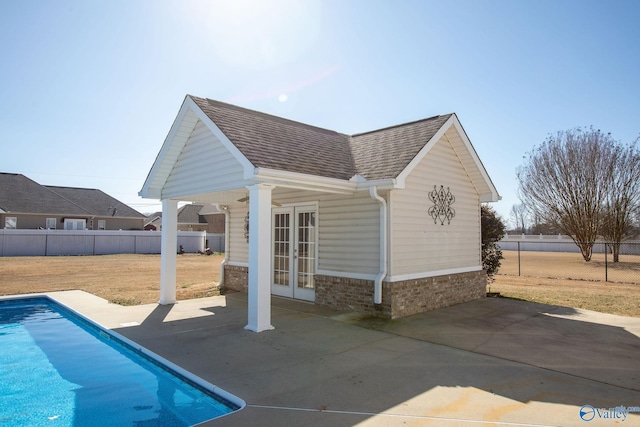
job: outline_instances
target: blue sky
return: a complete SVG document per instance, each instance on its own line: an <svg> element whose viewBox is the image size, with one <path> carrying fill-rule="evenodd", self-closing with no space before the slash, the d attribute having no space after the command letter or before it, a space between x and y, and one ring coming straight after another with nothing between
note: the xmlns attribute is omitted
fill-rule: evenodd
<svg viewBox="0 0 640 427"><path fill-rule="evenodd" d="M366 131L455 111L504 200L493 205L506 219L517 200L515 170L527 152L557 130L592 125L627 143L640 136L640 2L632 0L440 1L417 0L235 1L88 1L4 0L0 2L0 171L22 173L42 184L99 188L144 213L159 209L159 203L137 196L186 94L220 100L348 134Z"/></svg>

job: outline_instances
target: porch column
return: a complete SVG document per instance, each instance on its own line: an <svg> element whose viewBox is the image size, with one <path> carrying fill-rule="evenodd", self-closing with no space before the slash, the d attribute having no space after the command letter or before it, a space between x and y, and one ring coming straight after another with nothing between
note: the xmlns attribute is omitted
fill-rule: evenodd
<svg viewBox="0 0 640 427"><path fill-rule="evenodd" d="M248 279L248 323L244 329L256 332L274 329L271 323L271 271L271 192L274 187L264 184L257 184L249 187L249 256Z"/></svg>
<svg viewBox="0 0 640 427"><path fill-rule="evenodd" d="M176 269L177 247L177 201L164 199L162 202L162 220L161 243L161 267L160 290L160 299L159 304L163 305L176 303Z"/></svg>

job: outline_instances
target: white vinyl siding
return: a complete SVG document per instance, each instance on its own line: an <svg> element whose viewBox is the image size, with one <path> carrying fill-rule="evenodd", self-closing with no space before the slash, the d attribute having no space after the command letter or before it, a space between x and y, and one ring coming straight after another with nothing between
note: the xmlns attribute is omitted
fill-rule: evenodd
<svg viewBox="0 0 640 427"><path fill-rule="evenodd" d="M368 192L358 193L356 197L345 197L320 201L319 218L319 270L324 270L351 273L376 275L379 271L379 250L380 212L378 202L371 199Z"/></svg>
<svg viewBox="0 0 640 427"><path fill-rule="evenodd" d="M248 244L245 235L244 225L245 223L245 218L248 212L248 203L247 206L229 208L229 247L226 249L228 253L229 261L232 264L248 266Z"/></svg>
<svg viewBox="0 0 640 427"><path fill-rule="evenodd" d="M283 206L317 204L318 232L318 271L340 272L346 275L376 275L379 271L379 203L370 198L368 192L363 192L352 195L346 195L306 191L283 188L275 188L272 194L272 199ZM248 246L244 237L244 220L248 207L230 208L230 255L229 262L233 264L246 264L248 260Z"/></svg>
<svg viewBox="0 0 640 427"><path fill-rule="evenodd" d="M472 269L480 266L480 231L479 196L451 144L443 137L407 177L405 189L391 191L391 252L390 275L395 277L418 275L422 273L442 271L459 271L459 269ZM434 188L439 189L441 185L455 196L455 201L451 206L455 211L455 216L449 224L434 223L434 219L427 212L433 204L428 195Z"/></svg>
<svg viewBox="0 0 640 427"><path fill-rule="evenodd" d="M178 157L162 191L162 198L183 197L187 195L195 195L228 189L237 188L239 182L243 181L243 169L241 165L233 156L202 122L198 122Z"/></svg>

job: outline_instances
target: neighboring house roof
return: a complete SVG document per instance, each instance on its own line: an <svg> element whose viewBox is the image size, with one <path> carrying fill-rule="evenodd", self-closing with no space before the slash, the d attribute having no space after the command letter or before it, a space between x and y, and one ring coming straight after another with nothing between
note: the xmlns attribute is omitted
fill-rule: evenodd
<svg viewBox="0 0 640 427"><path fill-rule="evenodd" d="M0 209L5 212L45 214L70 214L87 215L88 212L76 204L56 194L46 187L41 185L21 174L9 173L0 173Z"/></svg>
<svg viewBox="0 0 640 427"><path fill-rule="evenodd" d="M9 173L0 173L0 209L5 212L39 214L97 216L113 216L123 218L143 218L143 215L125 204L97 189L76 188L41 185L21 174Z"/></svg>
<svg viewBox="0 0 640 427"><path fill-rule="evenodd" d="M454 112L364 133L349 135L293 121L214 100L187 95L180 111L139 194L144 197L162 198L162 191L198 121L202 121L243 168L245 181L260 175L274 181L287 178L275 175L271 171L293 174L304 174L309 187L325 185L329 188L335 188L338 184L329 180L340 180L358 184L362 189L363 182L372 182L372 186L384 180L402 186L405 178L440 138L450 138L470 178L478 190L482 201L496 201L501 199ZM203 192L201 185L197 191Z"/></svg>
<svg viewBox="0 0 640 427"><path fill-rule="evenodd" d="M200 210L203 208L203 205L189 204L181 207L178 211L178 223L196 224L201 223L207 223L206 220L199 215Z"/></svg>
<svg viewBox="0 0 640 427"><path fill-rule="evenodd" d="M98 189L51 186L44 186L48 189L82 207L93 215L98 216L107 216L125 218L141 218L145 217L144 215L109 195Z"/></svg>
<svg viewBox="0 0 640 427"><path fill-rule="evenodd" d="M207 219L202 215L219 214L223 213L213 206L208 206L196 204L188 204L178 208L177 219L178 224L207 224ZM150 224L161 225L162 213L160 210L159 212L155 212L147 216L147 221L145 225Z"/></svg>

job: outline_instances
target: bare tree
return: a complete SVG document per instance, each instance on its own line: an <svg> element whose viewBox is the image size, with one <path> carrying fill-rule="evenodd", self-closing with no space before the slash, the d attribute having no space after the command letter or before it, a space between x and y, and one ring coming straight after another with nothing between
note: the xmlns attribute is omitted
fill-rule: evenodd
<svg viewBox="0 0 640 427"><path fill-rule="evenodd" d="M640 152L635 145L637 141L627 146L618 146L614 153L613 164L613 171L609 181L609 188L605 200L601 224L601 234L606 241L611 242L611 247L614 263L619 261L621 242L625 240L636 236L635 219L638 214L640 205Z"/></svg>
<svg viewBox="0 0 640 427"><path fill-rule="evenodd" d="M528 214L526 206L523 204L516 204L511 207L510 213L510 217L514 225L514 231L518 233L525 233L528 223Z"/></svg>
<svg viewBox="0 0 640 427"><path fill-rule="evenodd" d="M616 143L610 135L591 128L584 130L578 128L551 135L538 147L529 153L524 165L520 166L517 171L520 199L534 215L544 222L570 236L579 248L585 261L590 261L594 244L598 235L602 207L606 199L608 180L613 171L612 157Z"/></svg>

